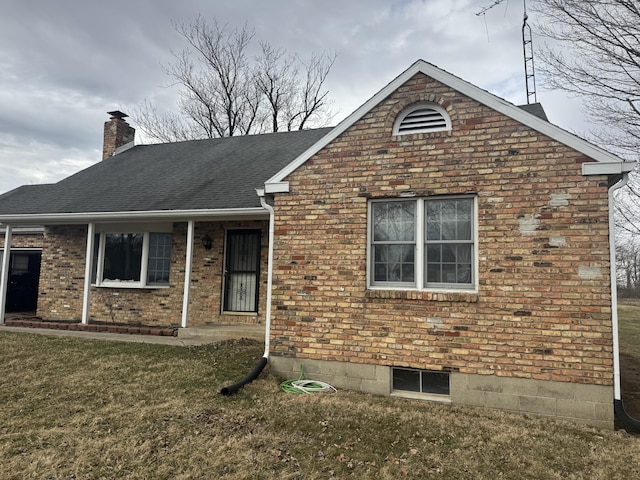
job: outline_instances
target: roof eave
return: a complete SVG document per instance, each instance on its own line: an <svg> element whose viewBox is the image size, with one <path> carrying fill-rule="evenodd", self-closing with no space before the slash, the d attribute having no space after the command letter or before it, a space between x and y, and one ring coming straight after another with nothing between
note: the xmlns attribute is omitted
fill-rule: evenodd
<svg viewBox="0 0 640 480"><path fill-rule="evenodd" d="M213 220L219 221L240 219L247 220L258 220L268 218L269 214L267 210L261 207L254 207L250 208L220 209L171 210L124 212L98 212L64 213L0 215L0 224L7 225L41 225L125 222L164 221Z"/></svg>

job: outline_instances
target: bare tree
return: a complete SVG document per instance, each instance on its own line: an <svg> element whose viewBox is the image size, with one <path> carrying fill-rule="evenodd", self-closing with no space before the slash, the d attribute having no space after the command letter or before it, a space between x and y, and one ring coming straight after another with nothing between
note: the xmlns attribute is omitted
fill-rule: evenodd
<svg viewBox="0 0 640 480"><path fill-rule="evenodd" d="M322 124L331 118L330 103L324 85L337 54L313 55L308 63L304 63L296 56L287 53L285 49L271 47L267 42L260 42L260 54L254 58L248 55L255 33L245 25L241 28L231 28L214 20L210 24L201 16L189 23L175 23L174 28L187 41L188 48L173 53L174 61L164 67L164 71L172 80L172 85L180 87L177 113L161 113L147 100L133 110L132 118L145 133L152 138L166 142L179 140L222 137L308 127L311 123Z"/></svg>
<svg viewBox="0 0 640 480"><path fill-rule="evenodd" d="M636 165L635 171L630 174L626 188L619 190L616 199L615 209L616 219L616 226L626 234L636 238L640 241L640 178L638 165Z"/></svg>
<svg viewBox="0 0 640 480"><path fill-rule="evenodd" d="M539 69L547 86L563 90L585 98L585 109L597 125L611 127L603 134L601 130L592 132L599 140L618 151L632 154L636 159L640 142L640 3L636 0L538 0L534 5L538 17L537 28L540 33L552 41L539 51L542 61Z"/></svg>
<svg viewBox="0 0 640 480"><path fill-rule="evenodd" d="M533 7L537 15L537 31L551 41L538 52L543 62L538 64L546 86L562 90L584 98L585 111L595 126L589 134L592 139L621 155L636 161L640 150L640 2L636 0L536 0ZM622 229L640 236L640 180L637 167L635 172L630 174L628 186L617 195L616 210L617 225Z"/></svg>
<svg viewBox="0 0 640 480"><path fill-rule="evenodd" d="M627 236L618 241L616 247L617 269L618 275L617 282L620 289L620 295L628 297L636 297L640 296L640 242L632 237Z"/></svg>

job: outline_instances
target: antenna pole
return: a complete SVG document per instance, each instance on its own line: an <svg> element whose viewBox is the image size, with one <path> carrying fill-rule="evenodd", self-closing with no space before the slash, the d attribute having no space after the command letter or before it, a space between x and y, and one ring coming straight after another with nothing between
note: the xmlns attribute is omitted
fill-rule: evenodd
<svg viewBox="0 0 640 480"><path fill-rule="evenodd" d="M535 72L533 50L533 45L531 29L527 22L528 18L526 10L526 0L524 0L524 11L522 29L523 50L524 56L525 82L526 87L527 103L528 104L532 103L531 100L533 97L533 104L537 102L535 76Z"/></svg>
<svg viewBox="0 0 640 480"><path fill-rule="evenodd" d="M533 104L537 102L533 49L532 32L530 27L527 22L528 18L526 7L526 0L523 0L524 8L524 12L522 28L522 36L524 59L525 80L527 103L528 104L532 103L531 100L533 99ZM492 4L481 9L476 15L478 16L485 15L487 11L504 2L506 0L494 0Z"/></svg>

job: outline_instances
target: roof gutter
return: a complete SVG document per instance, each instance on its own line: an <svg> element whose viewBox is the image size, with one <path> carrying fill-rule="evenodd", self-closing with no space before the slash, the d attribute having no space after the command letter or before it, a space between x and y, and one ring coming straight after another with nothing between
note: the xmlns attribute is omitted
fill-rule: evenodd
<svg viewBox="0 0 640 480"><path fill-rule="evenodd" d="M613 351L614 383L614 412L616 417L629 429L635 432L640 432L640 421L630 416L625 410L621 396L620 361L619 340L618 304L617 297L617 283L614 212L614 192L625 186L628 181L628 175L625 173L616 183L610 186L608 194L609 212L609 234L610 256L610 270L612 321Z"/></svg>
<svg viewBox="0 0 640 480"><path fill-rule="evenodd" d="M41 225L64 224L78 224L112 222L136 222L154 220L162 220L185 221L190 219L195 220L204 220L209 219L214 220L241 219L265 219L269 213L266 209L258 207L251 208L217 209L183 210L130 211L114 212L53 213L45 214L32 214L0 215L0 224L9 225Z"/></svg>

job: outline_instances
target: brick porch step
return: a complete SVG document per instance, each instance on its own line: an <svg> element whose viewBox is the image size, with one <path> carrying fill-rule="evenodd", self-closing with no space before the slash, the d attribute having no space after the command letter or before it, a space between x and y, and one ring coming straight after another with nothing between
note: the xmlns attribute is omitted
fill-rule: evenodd
<svg viewBox="0 0 640 480"><path fill-rule="evenodd" d="M124 325L98 324L83 324L76 322L48 321L36 319L20 318L6 318L5 325L11 327L36 328L43 329L96 332L101 332L140 335L177 336L177 329L173 327L128 326Z"/></svg>

